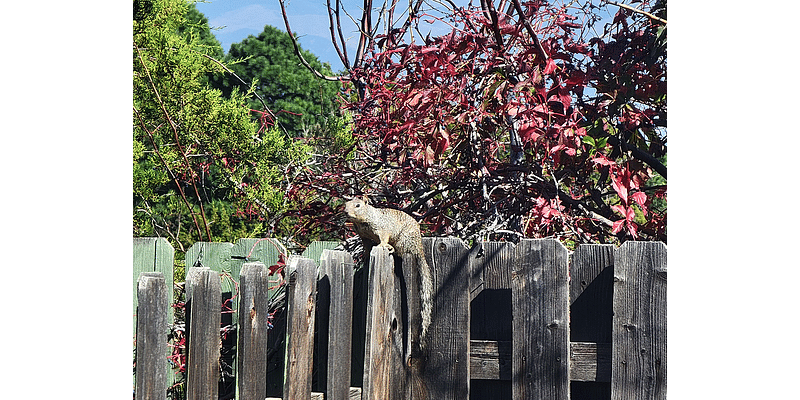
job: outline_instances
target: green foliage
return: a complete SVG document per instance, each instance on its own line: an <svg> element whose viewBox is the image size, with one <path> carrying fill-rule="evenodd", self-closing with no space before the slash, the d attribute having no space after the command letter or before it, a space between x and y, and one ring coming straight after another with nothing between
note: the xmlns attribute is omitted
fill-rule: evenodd
<svg viewBox="0 0 800 400"><path fill-rule="evenodd" d="M337 116L329 119L327 130L328 131L332 142L331 147L326 151L340 153L345 152L351 159L353 155L351 151L356 142L356 138L353 134L353 128L352 115L349 113L345 113L341 116Z"/></svg>
<svg viewBox="0 0 800 400"><path fill-rule="evenodd" d="M188 9L186 15L187 23L179 27L179 33L188 38L196 38L196 44L204 48L207 54L220 61L224 56L224 52L219 41L216 38L211 31L208 24L208 19L194 7L193 3Z"/></svg>
<svg viewBox="0 0 800 400"><path fill-rule="evenodd" d="M207 21L193 5L183 0L140 1L133 24L134 39L133 56L133 201L133 236L160 236L169 238L180 254L195 241L233 241L239 238L271 234L282 214L291 206L284 197L287 184L285 171L289 166L302 164L309 155L309 147L295 142L280 130L261 127L253 118L247 105L249 93L242 93L237 87L225 95L220 90L209 85L209 79L224 74L224 69L216 59L222 55L222 49L208 28Z"/></svg>
<svg viewBox="0 0 800 400"><path fill-rule="evenodd" d="M329 117L339 114L335 100L341 84L316 78L307 68L301 65L293 49L291 39L287 33L270 26L265 26L264 31L256 37L251 35L241 42L233 44L226 58L232 70L244 81L255 85L254 90L278 117L278 123L284 127L292 137L317 135L327 127ZM332 75L330 67L327 63L323 64L312 53L301 49L303 56L316 70L328 75ZM217 84L227 94L243 85L235 77L226 76ZM263 106L254 96L247 100L250 107L257 110L262 110Z"/></svg>

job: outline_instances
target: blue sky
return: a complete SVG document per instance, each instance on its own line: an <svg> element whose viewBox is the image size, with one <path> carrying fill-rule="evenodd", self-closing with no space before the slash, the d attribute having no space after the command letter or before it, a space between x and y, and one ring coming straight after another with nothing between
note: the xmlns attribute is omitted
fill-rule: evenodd
<svg viewBox="0 0 800 400"><path fill-rule="evenodd" d="M214 0L207 3L197 3L197 9L207 17L213 32L226 52L230 49L231 44L241 41L249 35L257 35L263 31L265 25L271 25L285 31L284 24L278 0ZM339 71L344 68L331 42L328 19L325 0L288 0L286 6L291 28L300 38L301 47L312 52L323 62L328 62L334 71ZM360 15L363 1L355 0L342 0L344 7L354 18ZM357 37L356 27L349 19L342 23L346 38L353 39L349 47L354 48Z"/></svg>
<svg viewBox="0 0 800 400"><path fill-rule="evenodd" d="M271 25L285 31L284 23L278 0L208 0L196 3L197 9L208 18L210 27L226 52L230 49L231 44L239 42L250 35L256 36L263 31L265 25ZM300 38L301 47L312 52L322 61L330 64L334 72L343 71L343 66L331 42L326 0L286 0L287 12L291 28ZM349 57L353 58L358 38L357 27L346 14L342 13L342 25L345 37L348 41ZM429 30L432 37L448 33L450 29L443 22L430 25L425 24L426 17L422 19L420 30L426 35ZM362 12L363 0L341 0L342 7L355 19L359 19ZM456 5L465 6L472 0L453 0ZM617 7L607 7L611 15L617 11ZM380 7L383 2L379 0L374 0L374 7ZM399 1L398 10L404 8ZM602 22L596 26L602 30ZM377 20L377 12L372 19ZM330 1L335 5L335 0Z"/></svg>
<svg viewBox="0 0 800 400"><path fill-rule="evenodd" d="M197 2L197 9L207 17L213 32L226 52L230 49L231 44L241 41L249 35L257 36L263 29L265 25L271 25L285 31L284 24L278 0L211 0L207 2ZM312 52L322 61L330 64L334 72L342 70L343 66L331 42L328 17L325 0L287 0L286 4L290 25L294 33L300 36L301 47ZM348 41L349 54L352 60L358 38L356 25L342 12L342 23L345 37ZM342 0L343 7L354 18L359 18L364 0ZM456 5L467 4L469 0L455 0Z"/></svg>

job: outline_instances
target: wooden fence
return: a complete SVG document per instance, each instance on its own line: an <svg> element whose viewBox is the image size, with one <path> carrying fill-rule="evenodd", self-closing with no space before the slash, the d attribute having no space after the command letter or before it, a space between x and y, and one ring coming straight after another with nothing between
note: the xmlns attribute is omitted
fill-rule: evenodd
<svg viewBox="0 0 800 400"><path fill-rule="evenodd" d="M237 292L236 399L262 399L281 396L285 399L490 399L666 399L666 246L659 242L627 242L618 248L610 245L580 245L572 254L556 240L523 240L517 244L485 242L468 250L457 238L423 238L426 257L434 272L434 308L428 343L419 366L408 368L404 360L410 346L408 330L418 322L413 313L418 306L414 290L407 291L409 264L418 261L408 254L397 260L381 248L373 248L363 275L355 274L350 254L323 249L334 244L317 244L311 258L292 256L289 261L285 319L274 319L275 329L268 329L267 306L270 284L267 269L273 261L252 262L253 250L248 250L249 258L221 257L235 268ZM225 296L219 273L200 262L190 269L186 277L188 354L186 387L187 399L216 399L220 394L220 304ZM160 272L143 272L138 278L138 304L135 394L141 399L164 399L170 379L166 365L166 332L169 319L169 277ZM279 375L270 370L268 352L285 351ZM241 248L261 244L251 240ZM277 327L285 322L285 334Z"/></svg>

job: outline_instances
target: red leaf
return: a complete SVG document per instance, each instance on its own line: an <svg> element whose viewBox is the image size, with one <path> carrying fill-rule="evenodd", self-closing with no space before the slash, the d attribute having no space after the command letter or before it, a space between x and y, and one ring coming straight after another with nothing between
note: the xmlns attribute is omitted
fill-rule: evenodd
<svg viewBox="0 0 800 400"><path fill-rule="evenodd" d="M647 196L644 192L636 192L630 196L641 208L645 216L647 215L647 210L646 206Z"/></svg>
<svg viewBox="0 0 800 400"><path fill-rule="evenodd" d="M612 176L612 186L619 196L623 203L628 204L628 195L627 188L622 182L618 175Z"/></svg>
<svg viewBox="0 0 800 400"><path fill-rule="evenodd" d="M555 63L553 58L549 58L546 66L544 71L542 72L546 75L551 74L556 70L557 66Z"/></svg>
<svg viewBox="0 0 800 400"><path fill-rule="evenodd" d="M603 155L594 158L591 160L595 163L602 165L610 166L615 165L615 163Z"/></svg>
<svg viewBox="0 0 800 400"><path fill-rule="evenodd" d="M620 171L612 176L612 186L626 205L628 204L628 191L630 184L631 175L629 170L625 168L621 168Z"/></svg>
<svg viewBox="0 0 800 400"><path fill-rule="evenodd" d="M580 85L581 86L585 85L586 79L587 81L586 75L583 71L579 70L575 70L564 83L568 86L576 86Z"/></svg>
<svg viewBox="0 0 800 400"><path fill-rule="evenodd" d="M623 220L620 220L613 222L612 227L612 232L613 234L617 234L623 227L625 224L626 220L625 219L621 219Z"/></svg>
<svg viewBox="0 0 800 400"><path fill-rule="evenodd" d="M636 237L637 239L637 230L638 228L636 224L632 222L627 223L628 230L635 241Z"/></svg>
<svg viewBox="0 0 800 400"><path fill-rule="evenodd" d="M626 220L630 222L632 224L635 218L635 212L633 208L633 207L628 206L626 212Z"/></svg>
<svg viewBox="0 0 800 400"><path fill-rule="evenodd" d="M420 102L422 98L423 94L422 92L418 92L411 96L411 98L407 101L407 105L412 108L416 107Z"/></svg>
<svg viewBox="0 0 800 400"><path fill-rule="evenodd" d="M537 131L537 127L532 123L522 123L519 129L519 133L524 142L530 142L535 141L542 135Z"/></svg>
<svg viewBox="0 0 800 400"><path fill-rule="evenodd" d="M281 271L286 267L285 258L283 254L284 253L279 253L278 258L278 260L276 264L269 267L269 274L270 276L274 274L276 272Z"/></svg>

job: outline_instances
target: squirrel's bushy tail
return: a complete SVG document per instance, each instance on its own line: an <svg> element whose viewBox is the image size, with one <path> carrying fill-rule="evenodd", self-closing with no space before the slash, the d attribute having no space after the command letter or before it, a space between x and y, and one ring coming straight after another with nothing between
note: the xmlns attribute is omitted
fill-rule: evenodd
<svg viewBox="0 0 800 400"><path fill-rule="evenodd" d="M421 342L423 348L427 342L427 335L429 327L431 323L433 303L432 297L433 289L433 282L430 268L427 264L426 260L423 259L419 262L424 265L420 269L420 275L422 290L420 290L421 326Z"/></svg>

